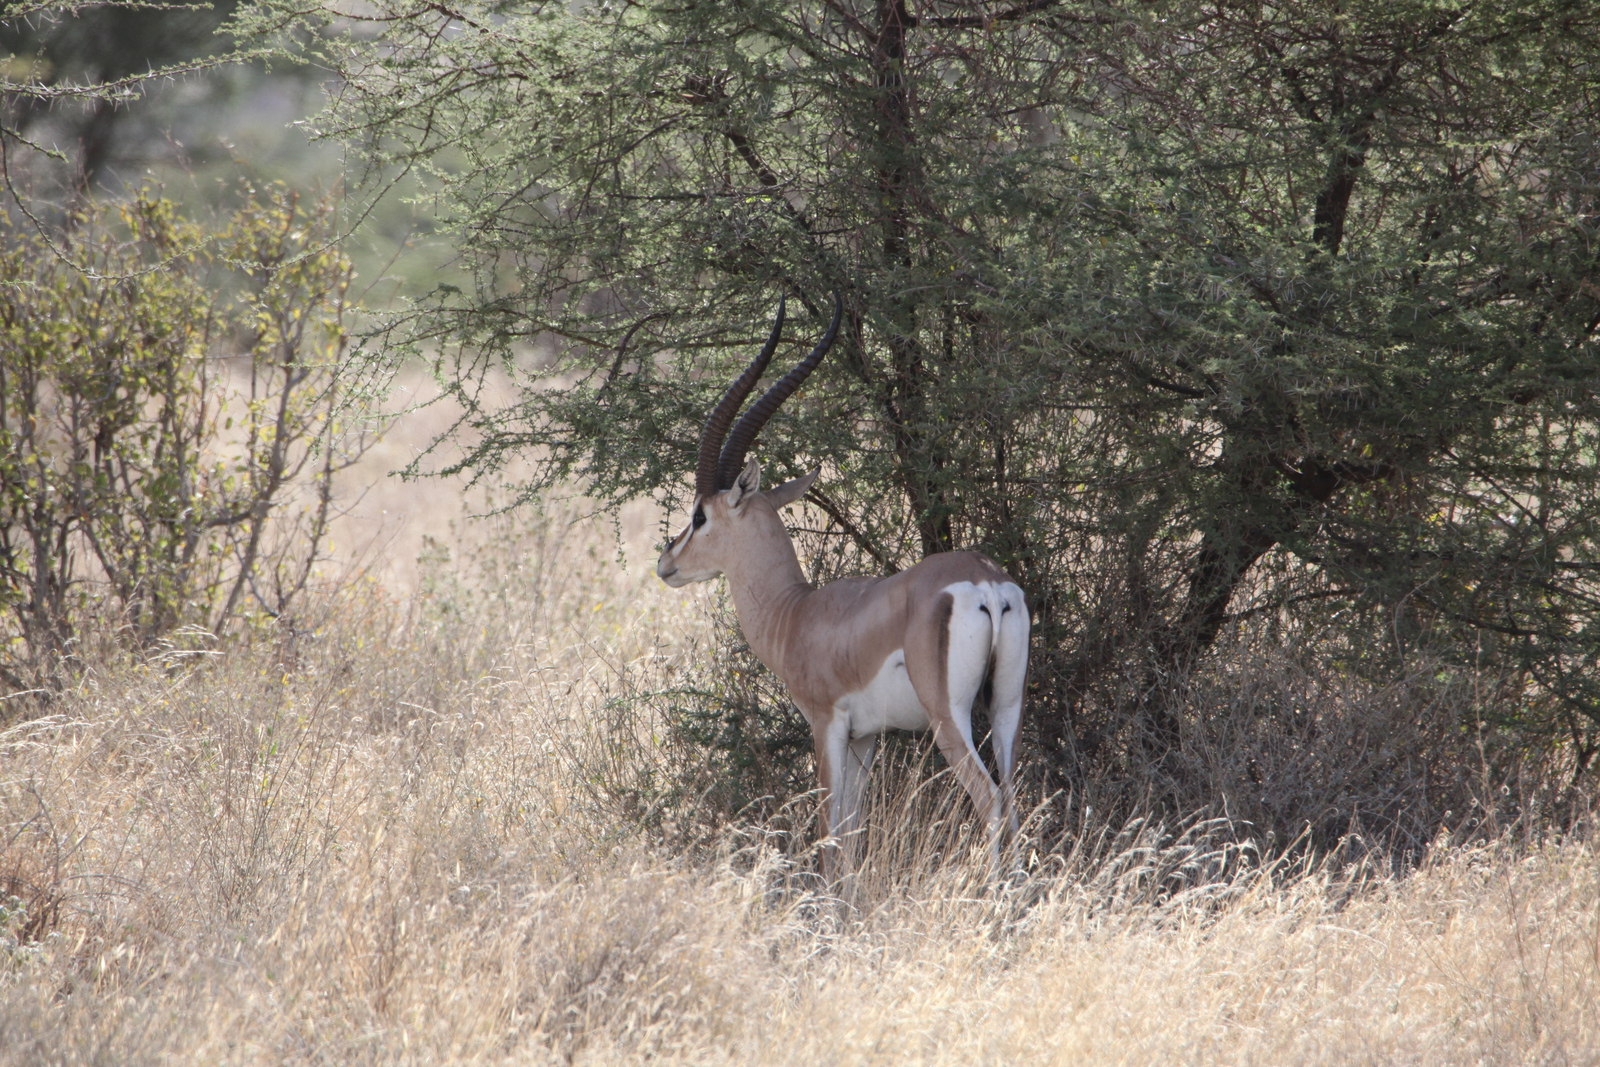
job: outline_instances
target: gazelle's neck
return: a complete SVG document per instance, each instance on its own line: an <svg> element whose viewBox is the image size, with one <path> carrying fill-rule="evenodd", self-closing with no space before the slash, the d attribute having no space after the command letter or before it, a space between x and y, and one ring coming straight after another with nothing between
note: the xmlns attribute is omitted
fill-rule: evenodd
<svg viewBox="0 0 1600 1067"><path fill-rule="evenodd" d="M768 520L753 523L736 556L727 560L724 569L737 616L750 647L764 664L782 677L785 673L781 653L788 643L796 606L814 590L800 566L792 541L780 518L769 508Z"/></svg>

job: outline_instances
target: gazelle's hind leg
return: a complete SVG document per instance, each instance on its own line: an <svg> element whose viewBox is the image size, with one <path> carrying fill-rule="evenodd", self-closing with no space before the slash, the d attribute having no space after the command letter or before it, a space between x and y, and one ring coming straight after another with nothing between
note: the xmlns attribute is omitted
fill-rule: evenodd
<svg viewBox="0 0 1600 1067"><path fill-rule="evenodd" d="M963 582L950 586L916 627L915 640L906 642L907 671L934 728L936 743L974 805L976 813L988 834L992 859L997 865L1004 807L1000 791L983 765L972 736L971 709L989 668L1002 606L996 585Z"/></svg>
<svg viewBox="0 0 1600 1067"><path fill-rule="evenodd" d="M1020 587L1008 583L998 586L1000 601L999 622L993 651L991 685L991 738L999 775L1005 833L1013 841L1018 831L1014 778L1016 738L1019 730L1026 681L1029 637L1031 622L1026 599Z"/></svg>

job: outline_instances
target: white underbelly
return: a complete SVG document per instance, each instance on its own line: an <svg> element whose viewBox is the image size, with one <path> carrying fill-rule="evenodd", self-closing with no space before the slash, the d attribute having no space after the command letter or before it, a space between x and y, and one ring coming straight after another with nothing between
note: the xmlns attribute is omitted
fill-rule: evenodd
<svg viewBox="0 0 1600 1067"><path fill-rule="evenodd" d="M835 706L838 711L848 716L851 736L858 737L879 733L886 729L925 730L931 723L911 683L906 668L903 648L889 654L878 672L865 689L842 697Z"/></svg>

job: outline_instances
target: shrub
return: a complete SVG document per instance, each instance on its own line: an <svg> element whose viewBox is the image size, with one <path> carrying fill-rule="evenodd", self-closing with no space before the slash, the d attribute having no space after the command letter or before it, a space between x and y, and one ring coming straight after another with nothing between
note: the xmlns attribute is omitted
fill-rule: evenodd
<svg viewBox="0 0 1600 1067"><path fill-rule="evenodd" d="M341 421L352 386L345 366L352 271L333 239L332 202L307 205L285 188L248 189L242 206L217 230L182 219L173 203L147 189L124 204L83 207L60 236L27 231L0 216L0 350L0 547L0 678L9 688L45 693L57 687L91 635L145 648L186 628L217 636L242 616L282 617L305 588L323 548L333 505L333 476L362 452L367 438Z"/></svg>

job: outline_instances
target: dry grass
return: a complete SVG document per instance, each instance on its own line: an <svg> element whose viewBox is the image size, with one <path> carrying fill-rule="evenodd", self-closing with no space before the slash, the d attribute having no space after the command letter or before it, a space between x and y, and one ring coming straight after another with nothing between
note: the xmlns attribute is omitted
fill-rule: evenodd
<svg viewBox="0 0 1600 1067"><path fill-rule="evenodd" d="M476 567L434 567L417 598L392 602L371 584L326 595L299 635L275 631L228 650L188 649L97 670L47 718L0 733L0 873L12 898L0 922L0 1061L7 1063L797 1063L1600 1063L1600 859L1588 839L1439 848L1408 877L1262 866L1212 824L1084 834L1077 849L995 889L935 831L952 791L939 781L910 797L881 797L852 909L822 895L787 838L746 827L707 840L674 831L692 775L632 694L671 679L705 639L704 602L660 588L643 564L620 569L608 540L551 521L490 546ZM893 828L899 810L917 811L914 831Z"/></svg>

